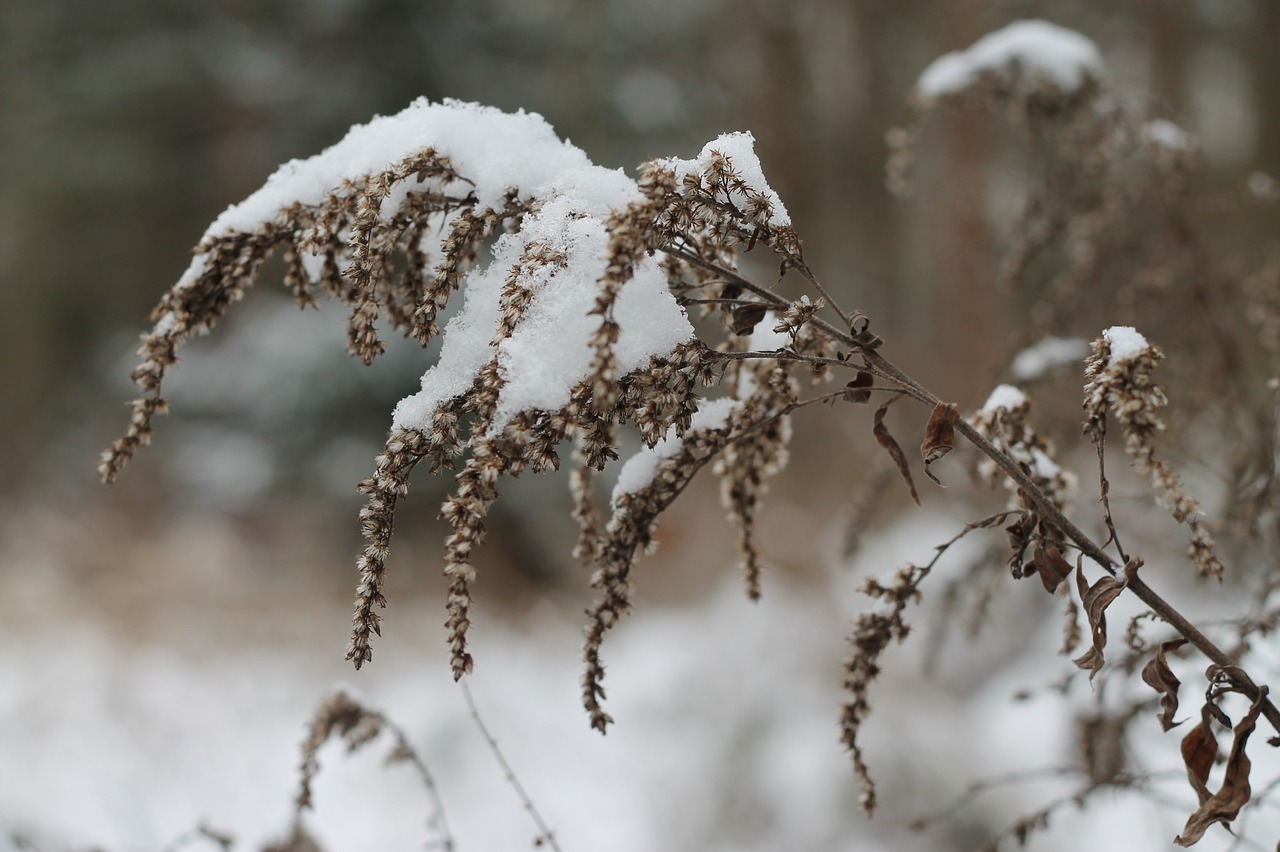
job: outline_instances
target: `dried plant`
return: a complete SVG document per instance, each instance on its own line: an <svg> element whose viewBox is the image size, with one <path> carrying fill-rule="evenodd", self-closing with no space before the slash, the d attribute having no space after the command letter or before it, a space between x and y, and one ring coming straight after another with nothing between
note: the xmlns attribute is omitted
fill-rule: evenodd
<svg viewBox="0 0 1280 852"><path fill-rule="evenodd" d="M1027 393L1004 384L970 417L896 367L863 312L844 310L808 266L787 211L765 178L748 134L721 136L693 159L645 163L635 181L592 164L535 115L510 115L465 103L420 103L359 128L318 157L285 166L257 193L220 216L197 246L191 266L155 309L133 378L141 393L126 433L101 457L101 477L110 481L152 435L154 416L167 410L161 387L184 342L215 327L273 250L286 258L286 284L303 307L323 293L349 306L348 349L368 364L383 350L378 322L423 344L442 334L444 347L416 393L399 403L373 475L361 483L363 549L348 658L358 668L372 659L373 637L380 635L394 511L417 465L458 471L440 514L452 528L444 548L451 675L461 679L474 665L468 640L476 575L473 559L504 477L552 470L572 441L573 516L581 529L575 553L593 566L581 695L592 727L606 732L604 638L632 606L632 571L662 515L705 465L719 475L749 598L763 594L757 523L767 478L785 466L793 411L818 404L861 406L877 399L870 430L920 504L908 454L886 425L888 407L903 399L920 404L920 462L928 479L940 482L934 466L962 439L980 451L976 474L1009 494L1005 508L965 527L927 565L909 565L862 588L879 605L853 625L840 726L870 814L878 799L861 744L884 651L910 634L907 616L938 560L960 536L1002 527L1014 578L1039 577L1045 591L1067 602L1067 651L1091 680L1137 673L1156 694L1128 711L1081 720L1082 787L1077 804L1099 789L1141 786L1122 759L1125 731L1158 703L1161 729L1173 726L1182 684L1169 667L1168 655L1198 653L1209 666L1201 723L1182 740L1182 757L1200 804L1176 842L1190 846L1214 823L1230 824L1250 799L1247 740L1261 717L1280 735L1280 712L1247 669L1248 638L1274 628L1266 581L1260 616L1243 622L1227 650L1155 591L1142 557L1125 549L1109 501L1104 449L1108 422L1118 422L1133 466L1149 476L1155 500L1190 531L1188 555L1202 577L1228 576L1201 510L1164 454L1166 392L1151 378L1163 352L1130 326L1101 322L1083 376L1084 433L1097 450L1099 509L1073 506L1079 483L1033 424ZM997 104L1027 140L1051 147L1044 181L1032 190L1002 266L1006 286L1030 277L1033 259L1052 253L1061 260L1032 309L1032 333L1059 332L1097 312L1088 286L1104 261L1127 251L1132 277L1116 297L1122 309L1151 289L1184 296L1171 313L1204 296L1190 281L1205 268L1202 253L1185 248L1159 262L1167 230L1179 228L1192 148L1173 126L1136 118L1115 104L1092 42L1044 23L1017 24L931 66L921 78L910 124L891 136L890 186L907 189L910 161L930 114L965 100ZM307 805L316 747L335 730L356 748L386 726L382 718L338 696L318 716L305 752L300 808ZM1109 660L1107 609L1126 593L1141 601L1169 636L1150 647L1132 624L1123 661ZM800 296L780 296L778 281L757 282L737 265L741 252L766 248ZM597 474L620 456L623 426L634 428L645 446L620 466L606 512L593 495ZM1210 313L1207 334L1216 353L1202 371L1241 361L1242 348ZM1141 213L1156 216L1166 229L1136 250L1122 223ZM1215 727L1234 731L1221 788L1208 790L1208 770L1219 757ZM1006 835L1021 841L1047 823L1057 803L1020 821ZM1278 507L1270 479L1252 492L1256 515ZM1245 696L1249 709L1234 723L1221 704L1230 692ZM443 330L437 322L456 292L465 301ZM698 309L712 321L695 334L686 312ZM1246 399L1248 376L1239 375L1233 399ZM1084 532L1081 523L1107 529L1103 542ZM838 375L836 391L809 389ZM1273 427L1272 415L1257 415L1257 430Z"/></svg>
<svg viewBox="0 0 1280 852"><path fill-rule="evenodd" d="M348 689L339 689L321 703L310 722L302 749L299 788L295 801L295 812L290 837L277 848L284 850L301 850L318 848L303 827L303 812L314 807L312 784L320 768L318 757L319 750L330 738L340 738L346 745L348 753L359 751L386 734L393 744L386 757L387 764L404 763L412 766L422 783L432 806L426 825L433 838L427 848L452 852L457 846L449 827L436 783L424 760L418 755L404 731L379 711L371 709Z"/></svg>

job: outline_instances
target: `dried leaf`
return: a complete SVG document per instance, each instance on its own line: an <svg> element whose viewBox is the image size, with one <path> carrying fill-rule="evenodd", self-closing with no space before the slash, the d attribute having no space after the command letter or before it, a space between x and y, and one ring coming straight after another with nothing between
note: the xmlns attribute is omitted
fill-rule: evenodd
<svg viewBox="0 0 1280 852"><path fill-rule="evenodd" d="M1257 719L1268 691L1264 686L1259 688L1258 694L1247 713L1235 727L1222 785L1218 791L1203 801L1200 808L1189 817L1183 832L1174 841L1177 845L1186 847L1197 843L1209 827L1217 822L1228 824L1237 816L1240 810L1251 798L1251 789L1249 779L1251 764L1246 752L1247 740L1255 729Z"/></svg>
<svg viewBox="0 0 1280 852"><path fill-rule="evenodd" d="M845 387L844 397L845 401L853 403L865 403L869 401L871 396L870 390L874 381L873 375L866 371L859 371L853 380L847 383Z"/></svg>
<svg viewBox="0 0 1280 852"><path fill-rule="evenodd" d="M764 317L767 311L766 305L753 303L734 308L731 315L732 332L737 335L748 335Z"/></svg>
<svg viewBox="0 0 1280 852"><path fill-rule="evenodd" d="M1048 543L1036 548L1032 562L1028 567L1038 574L1046 591L1052 594L1065 579L1071 574L1072 568L1055 545Z"/></svg>
<svg viewBox="0 0 1280 852"><path fill-rule="evenodd" d="M954 425L959 417L959 410L956 404L939 402L932 413L927 425L925 438L921 448L926 475L938 485L943 485L930 469L930 465L943 457L954 448Z"/></svg>
<svg viewBox="0 0 1280 852"><path fill-rule="evenodd" d="M1082 566L1078 565L1076 571L1077 586L1080 594L1082 607L1089 622L1092 638L1092 646L1087 653L1073 661L1080 668L1089 670L1091 681L1105 663L1104 652L1107 636L1105 610L1122 592L1127 585L1128 569L1125 580L1118 580L1110 576L1103 576L1090 587L1083 575Z"/></svg>
<svg viewBox="0 0 1280 852"><path fill-rule="evenodd" d="M912 479L905 455L900 446L889 432L883 421L885 414L892 403L899 399L901 395L897 395L890 398L876 409L873 419L873 432L878 442L889 454L895 463L910 492L912 498L918 507L922 505Z"/></svg>
<svg viewBox="0 0 1280 852"><path fill-rule="evenodd" d="M1169 668L1166 658L1167 653L1186 644L1185 638L1160 643L1155 655L1144 667L1141 674L1142 680L1162 695L1160 700L1161 710L1159 718L1162 728L1166 732L1181 723L1172 721L1179 705L1178 692L1180 681Z"/></svg>
<svg viewBox="0 0 1280 852"><path fill-rule="evenodd" d="M1032 535L1038 523L1038 519L1032 513L1024 513L1016 520L1005 528L1012 551L1008 563L1012 573L1015 579L1021 579L1026 576L1023 566L1023 557L1026 549L1030 544Z"/></svg>
<svg viewBox="0 0 1280 852"><path fill-rule="evenodd" d="M1197 794L1202 806L1211 796L1207 786L1207 780L1218 754L1218 743L1212 729L1211 703L1206 702L1201 711L1201 722L1184 737L1181 743L1181 751L1190 784Z"/></svg>

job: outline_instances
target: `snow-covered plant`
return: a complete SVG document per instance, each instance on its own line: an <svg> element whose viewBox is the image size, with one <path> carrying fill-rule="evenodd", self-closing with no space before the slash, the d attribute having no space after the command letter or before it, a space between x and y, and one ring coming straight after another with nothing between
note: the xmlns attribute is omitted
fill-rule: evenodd
<svg viewBox="0 0 1280 852"><path fill-rule="evenodd" d="M442 334L441 356L423 375L421 389L396 406L385 450L360 488L369 498L359 517L366 540L348 658L358 667L372 658L372 637L380 632L384 583L395 508L415 467L460 469L441 514L454 529L446 544L447 618L455 679L473 668L467 641L475 571L471 560L502 477L556 468L562 443L572 440L577 468L572 479L582 555L597 564L583 693L595 727L605 729L600 639L629 606L629 573L637 552L649 544L653 524L699 468L718 455L727 508L739 524L748 591L759 595L759 566L752 537L755 507L767 476L786 463L787 414L802 403L792 373L836 364L837 340L811 327L822 301L789 303L740 276L735 251L760 244L811 279L785 208L764 180L749 134L723 135L692 160L660 160L644 165L638 180L595 165L578 149L560 140L541 117L450 101L438 104L420 100L397 115L375 119L318 156L284 165L258 192L224 212L207 230L188 269L157 306L133 378L141 391L127 432L103 455L99 472L108 482L151 436L153 416L166 410L162 384L184 341L213 329L273 251L283 253L287 285L303 307L325 294L349 305L348 349L368 364L383 351L378 322L425 345ZM619 456L619 425L633 423L647 448L624 465L603 524L592 498L593 475ZM698 305L720 317L734 354L716 352L696 336L685 308ZM728 370L728 393L709 401L698 392ZM442 331L436 319L459 290L462 304ZM744 349L770 351L750 360L738 358Z"/></svg>
<svg viewBox="0 0 1280 852"><path fill-rule="evenodd" d="M1192 844L1215 822L1230 822L1249 799L1245 742L1261 715L1280 733L1280 713L1241 665L1148 585L1141 558L1122 549L1110 510L1102 461L1108 423L1120 426L1133 463L1149 474L1159 500L1191 531L1189 553L1203 575L1220 577L1224 570L1197 504L1156 449L1165 394L1150 378L1162 352L1131 327L1112 326L1094 343L1085 378L1086 433L1098 448L1102 543L1072 521L1076 477L1055 460L1053 444L1032 426L1029 396L1005 384L971 418L892 364L863 312L844 310L807 266L786 208L768 184L748 133L720 136L693 158L652 160L633 177L595 165L533 113L508 114L470 103L423 101L359 127L319 156L283 165L261 189L217 218L196 247L191 265L154 310L133 377L140 391L127 432L101 457L100 474L109 482L151 437L154 417L166 410L162 384L183 343L214 328L274 252L285 260L285 284L304 308L326 295L349 306L348 349L367 364L381 354L388 329L425 345L442 336L440 356L422 375L421 389L399 402L373 473L358 486L368 499L359 519L365 537L348 656L357 669L372 659L373 636L380 635L394 514L416 468L456 470L454 487L440 511L452 529L445 545L446 619L454 679L473 670L468 640L477 549L504 477L555 469L571 445L573 514L581 529L575 553L595 568L584 650L583 701L594 729L607 730L602 640L631 606L631 575L637 556L651 544L656 522L704 466L721 478L724 507L736 529L747 595L762 594L755 526L766 479L786 465L791 412L818 403L859 406L877 400L871 428L919 504L909 458L884 422L888 406L905 397L923 405L921 459L927 477L962 437L982 452L978 473L1010 494L1005 508L961 530L1004 529L1011 545L1007 564L1016 578L1034 576L1087 622L1087 649L1074 663L1094 678L1106 665L1108 605L1124 592L1137 596L1174 636L1154 649L1130 642L1148 661L1141 676L1159 694L1166 731L1178 706L1178 685L1166 656L1185 642L1210 662L1202 723L1183 742L1183 759L1201 803L1178 842ZM977 91L1009 107L1029 133L1061 130L1063 176L1105 183L1115 157L1145 158L1159 175L1179 174L1188 161L1168 128L1108 113L1101 57L1088 39L1045 23L1024 21L936 62L920 79L912 128L897 134L891 184L905 186L908 155L928 114ZM871 813L877 800L859 741L884 649L909 634L905 614L938 559L863 587L881 606L856 620L840 725ZM1078 254L1060 280L1076 285L1095 263L1107 224L1130 208L1081 184L1072 207L1035 194L1005 273L1014 278L1059 237ZM1230 722L1218 701L1231 691L1247 698L1220 790L1206 787L1217 749L1211 727ZM593 493L596 476L620 456L623 425L637 431L644 447L620 465L606 512ZM742 251L771 251L780 276L759 282L738 265ZM1056 340L1036 357L1057 363L1081 358L1082 340ZM1089 790L1120 783L1114 775L1092 779ZM807 389L840 374L831 391ZM778 295L784 277L799 296Z"/></svg>

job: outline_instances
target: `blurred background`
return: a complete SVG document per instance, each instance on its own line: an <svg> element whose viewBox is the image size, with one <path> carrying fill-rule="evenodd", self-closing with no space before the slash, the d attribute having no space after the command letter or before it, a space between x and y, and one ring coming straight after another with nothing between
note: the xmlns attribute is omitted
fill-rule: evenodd
<svg viewBox="0 0 1280 852"><path fill-rule="evenodd" d="M175 410L116 486L96 483L95 455L124 429L136 337L208 223L288 159L316 153L374 114L396 112L420 95L538 112L599 163L628 170L652 156L691 156L722 131L752 130L767 177L789 208L812 270L847 304L865 310L894 360L967 411L978 407L1027 340L1024 300L994 285L1020 172L999 165L1010 138L988 110L949 110L928 122L911 201L885 191L886 132L905 121L912 84L929 61L1017 18L1042 17L1095 39L1124 102L1175 121L1197 138L1197 191L1211 199L1280 173L1280 5L1259 0L1134 0L1128 3L949 0L649 0L426 0L14 0L0 5L0 549L0 826L16 848L156 849L205 820L252 848L286 831L302 726L333 680L350 678L411 733L439 780L462 849L524 848L535 834L471 726L444 664L437 508L451 481L420 476L402 512L391 559L388 621L374 664L356 677L342 660L358 543L356 482L370 471L396 401L414 390L427 356L402 345L367 369L346 356L340 312L298 312L271 269L215 336L191 344L166 386ZM905 821L951 802L973 778L1026 768L1009 759L1033 743L1045 749L1044 767L1070 762L1072 710L1048 700L1016 705L1040 723L1013 720L1009 696L1063 677L1070 667L1039 628L1050 616L1017 592L989 617L997 626L952 660L922 636L883 686L886 716L872 755L887 788L882 820L866 823L836 733L841 660L862 574L925 558L968 519L975 483L928 495L929 520L911 510L874 450L865 416L801 415L793 465L775 484L763 513L766 601L754 608L737 591L731 538L711 480L698 484L661 528L661 552L643 563L638 610L606 648L619 725L604 741L588 732L576 698L578 638L589 589L573 557L564 477L528 478L504 487L479 564L476 698L567 849L971 849L1055 794L1023 788L962 812L939 833L909 834ZM333 849L404 848L425 840L424 800L410 781L324 752L333 785L317 796L316 835ZM1137 815L1099 804L1044 848L1075 848L1094 831L1100 848L1162 849L1181 823L1176 808ZM1262 205L1208 226L1239 236L1276 234L1276 208ZM1078 374L1057 383L1067 412L1078 410ZM1148 333L1176 351L1186 327ZM1101 329L1083 322L1059 333L1092 338Z"/></svg>

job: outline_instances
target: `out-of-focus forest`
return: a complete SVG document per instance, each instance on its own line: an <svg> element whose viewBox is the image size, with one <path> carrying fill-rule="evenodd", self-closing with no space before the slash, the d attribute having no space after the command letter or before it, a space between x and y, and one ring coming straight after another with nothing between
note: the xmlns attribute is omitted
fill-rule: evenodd
<svg viewBox="0 0 1280 852"><path fill-rule="evenodd" d="M929 61L1017 18L1042 18L1086 34L1102 48L1110 83L1127 105L1173 121L1196 137L1195 197L1230 210L1204 219L1206 238L1264 253L1280 226L1271 175L1280 181L1280 4L1254 0L983 2L976 0L651 0L412 2L405 0L19 1L0 4L0 435L0 622L9 623L10 684L0 698L0 828L47 843L156 847L204 819L254 835L277 814L286 827L295 747L308 711L332 678L350 676L341 659L358 541L356 482L370 471L397 399L413 391L429 357L405 344L368 369L344 354L341 318L296 310L271 267L217 335L190 346L167 388L175 409L139 458L110 489L96 483L95 457L125 426L134 346L152 305L188 264L188 250L222 209L252 193L281 161L314 154L372 115L396 112L419 95L536 111L598 163L629 170L653 156L691 156L720 132L752 130L767 177L790 211L810 266L844 303L864 310L900 364L968 411L980 406L1015 354L1038 338L1025 318L1032 296L996 282L1030 155L990 110L962 107L930 117L919 144L910 200L893 198L885 187L886 133L907 120L910 90ZM537 671L543 654L560 654L569 685L521 728L515 706L542 688L525 675L489 682L488 702L515 744L549 729L584 727L572 685L586 581L571 555L572 530L562 481L516 481L494 514L481 570L493 671ZM910 506L880 460L867 422L805 413L792 467L776 482L761 519L773 593L786 623L839 658L843 611L816 618L791 597L819 580L864 537L889 571L898 559L890 545L948 538L929 527L873 538ZM664 521L661 552L647 561L639 596L655 609L651 629L684 637L667 658L620 637L616 678L631 664L655 691L672 687L654 671L670 665L691 685L698 648L747 668L769 658L771 643L736 648L721 632L753 611L721 590L734 558L713 484L695 484L684 513ZM401 709L401 722L444 761L467 724L460 716L435 726L414 709L444 693L438 561L443 528L434 515L449 482L421 475L398 532L391 563L402 595L392 603L374 700ZM675 848L747 848L789 820L826 825L818 815L762 813L753 794L727 795L694 820L632 798L628 787L601 811L672 820ZM218 744L181 755L217 775L200 810L171 789L130 793L167 804L121 812L101 787L112 777L178 787L201 773L165 762L174 740L206 737ZM697 750L703 704L649 706L642 695L619 724L685 754ZM525 756L565 837L573 836L573 796L608 783L618 764L568 786L537 778L555 759L534 749ZM733 729L740 741L769 742L779 779L806 776L800 749L765 711ZM459 771L451 789L445 772L444 798L490 804L514 824L523 816L496 771L488 786ZM1002 827L998 810L968 816L947 842L920 839L921 848L971 848ZM1109 323L1105 281L1086 310L1053 333L1091 339ZM1198 328L1186 312L1143 331L1173 354ZM233 792L267 755L278 788L250 798ZM1062 435L1075 429L1079 380L1070 376L1046 412L1066 412ZM808 720L840 765L834 702ZM155 729L140 734L117 718L163 702ZM259 703L278 666L292 669L294 694ZM235 739L233 711L257 705L269 722ZM700 632L679 614L698 607L737 613ZM814 812L839 812L853 785L846 778ZM34 769L30 784L6 769L37 758L62 769ZM817 833L795 848L836 848L842 835ZM565 641L503 648L545 628ZM904 769L897 790L920 789L922 770ZM673 761L639 774L658 779L687 768ZM574 739L589 768L597 738ZM1250 188L1272 204L1232 204ZM953 745L928 740L917 747L945 755ZM671 798L706 796L692 785ZM400 792L397 809L421 804ZM752 768L718 766L727 778ZM244 761L212 759L240 749Z"/></svg>

